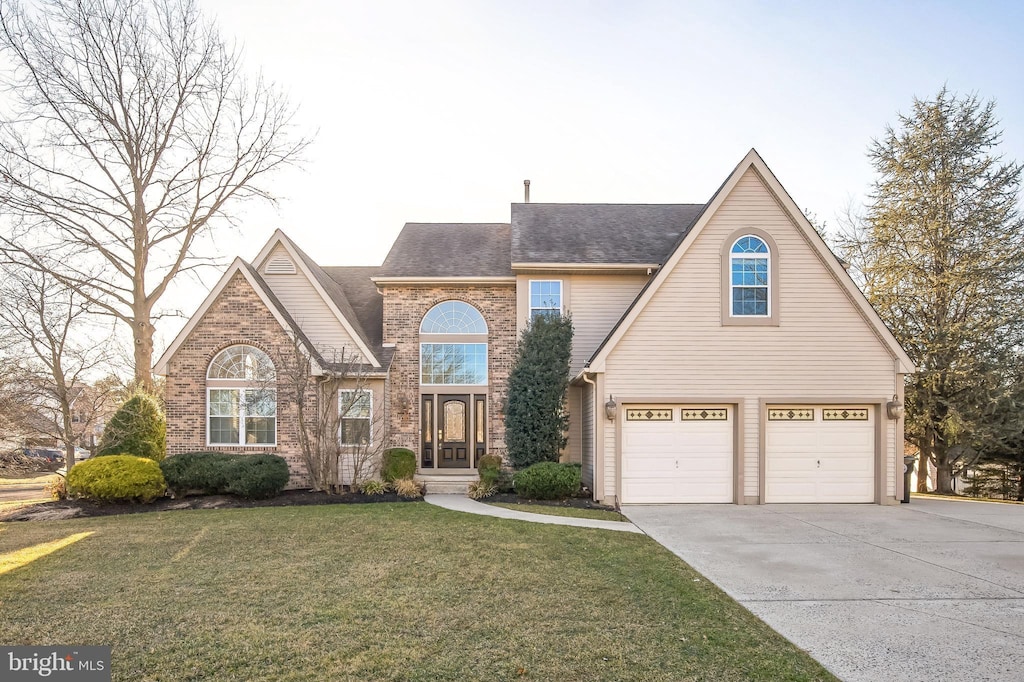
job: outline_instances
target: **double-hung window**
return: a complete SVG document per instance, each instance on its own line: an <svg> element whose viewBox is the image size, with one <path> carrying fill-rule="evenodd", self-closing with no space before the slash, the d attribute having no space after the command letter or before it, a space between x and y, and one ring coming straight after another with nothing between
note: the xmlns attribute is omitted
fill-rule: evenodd
<svg viewBox="0 0 1024 682"><path fill-rule="evenodd" d="M563 310L562 305L562 280L530 280L529 285L530 320L534 319L540 316L560 316Z"/></svg>
<svg viewBox="0 0 1024 682"><path fill-rule="evenodd" d="M372 440L372 430L371 426L372 412L372 393L367 390L341 389L338 393L338 405L340 422L339 427L339 441L342 446L369 445Z"/></svg>

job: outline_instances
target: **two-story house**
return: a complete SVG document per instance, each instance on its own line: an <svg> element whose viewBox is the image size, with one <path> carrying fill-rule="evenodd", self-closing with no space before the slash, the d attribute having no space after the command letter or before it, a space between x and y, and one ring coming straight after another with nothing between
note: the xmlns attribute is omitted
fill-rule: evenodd
<svg viewBox="0 0 1024 682"><path fill-rule="evenodd" d="M345 388L327 409L348 406L338 434L344 448L367 441L416 451L420 478L471 475L481 454L505 452L502 403L519 333L534 315L571 313L575 329L568 406L571 422L564 460L578 462L595 499L611 503L895 502L902 494L902 402L904 378L914 365L759 155L752 149L706 204L513 204L509 224L406 224L381 267L322 267L279 230L250 264L237 258L155 367L167 377L168 453L202 450L279 453L291 461L296 481L302 482L294 398L282 390L280 360L298 345L314 359L315 374L338 377L338 364L358 368L359 388Z"/></svg>

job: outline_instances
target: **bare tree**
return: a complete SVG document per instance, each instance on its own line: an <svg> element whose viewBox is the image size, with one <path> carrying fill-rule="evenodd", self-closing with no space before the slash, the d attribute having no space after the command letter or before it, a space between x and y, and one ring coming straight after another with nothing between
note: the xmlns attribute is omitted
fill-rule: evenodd
<svg viewBox="0 0 1024 682"><path fill-rule="evenodd" d="M19 402L20 416L24 420L29 413L42 414L45 418L37 420L33 430L58 441L63 445L68 469L74 465L76 447L108 404L113 382L92 382L107 366L109 344L97 341L85 328L90 311L88 302L72 289L54 283L48 275L30 270L0 269L3 281L0 287L4 304L0 309L0 322L12 339L12 349L19 352L17 392L12 398Z"/></svg>
<svg viewBox="0 0 1024 682"><path fill-rule="evenodd" d="M228 208L248 199L275 200L263 182L274 170L296 162L309 141L291 136L293 110L280 90L260 78L249 81L243 76L239 51L223 41L215 27L204 19L193 0L43 0L28 6L17 0L0 0L0 52L13 66L1 75L13 110L0 117L0 207L8 221L0 232L0 254L52 277L132 330L135 380L152 391L153 324L166 313L156 306L175 278L212 262L198 248L217 225L232 223Z"/></svg>
<svg viewBox="0 0 1024 682"><path fill-rule="evenodd" d="M337 493L346 485L354 488L374 475L379 468L383 445L379 427L384 411L375 409L365 396L372 395L365 366L355 354L344 349L330 353L327 359L319 352L314 355L297 331L290 333L291 343L277 358L276 379L280 402L296 404L300 449L314 490Z"/></svg>

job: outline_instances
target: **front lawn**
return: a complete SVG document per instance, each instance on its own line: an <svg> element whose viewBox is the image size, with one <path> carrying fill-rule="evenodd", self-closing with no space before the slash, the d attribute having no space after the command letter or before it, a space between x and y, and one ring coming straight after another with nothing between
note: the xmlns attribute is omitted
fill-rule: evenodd
<svg viewBox="0 0 1024 682"><path fill-rule="evenodd" d="M0 524L0 644L111 644L115 680L754 680L833 680L820 666L646 536L505 520L452 512L420 503L163 512L65 521Z"/></svg>

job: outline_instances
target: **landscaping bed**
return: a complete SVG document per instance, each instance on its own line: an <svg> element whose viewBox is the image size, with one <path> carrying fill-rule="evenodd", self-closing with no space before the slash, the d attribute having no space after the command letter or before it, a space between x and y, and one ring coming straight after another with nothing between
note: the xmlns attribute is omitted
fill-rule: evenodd
<svg viewBox="0 0 1024 682"><path fill-rule="evenodd" d="M616 511L614 507L598 503L587 497L572 497L560 500L536 500L523 498L514 493L497 493L479 501L487 503L498 503L514 505L534 505L569 508L611 511Z"/></svg>
<svg viewBox="0 0 1024 682"><path fill-rule="evenodd" d="M352 493L330 495L326 493L307 490L290 490L272 498L255 500L226 495L193 496L175 499L163 498L148 504L134 503L97 503L81 499L46 502L16 509L0 514L0 521L23 521L97 517L150 512L197 509L214 509L352 504L414 501L404 499L394 493L371 495Z"/></svg>

